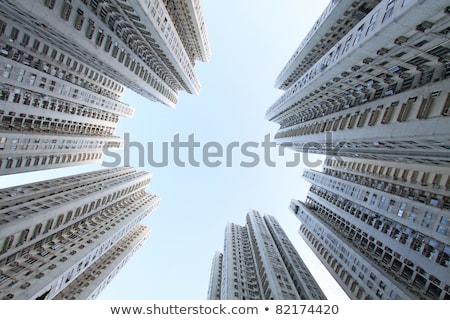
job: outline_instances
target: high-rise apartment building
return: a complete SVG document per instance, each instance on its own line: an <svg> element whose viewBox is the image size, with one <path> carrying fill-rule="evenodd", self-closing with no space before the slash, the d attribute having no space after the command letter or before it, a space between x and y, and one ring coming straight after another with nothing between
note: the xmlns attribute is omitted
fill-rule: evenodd
<svg viewBox="0 0 450 320"><path fill-rule="evenodd" d="M36 1L16 0L0 1L0 175L10 174L99 162L105 148L121 148L124 140L114 135L120 116L132 117L134 109L119 100L126 87L153 101L175 108L180 90L199 95L200 83L193 69L197 60L207 62L210 56L208 40L199 0L40 0ZM159 199L143 190L150 180L150 174L129 168L120 168L93 172L0 190L0 296L7 299L90 299L95 297L148 237L150 228L137 224L158 205Z"/></svg>
<svg viewBox="0 0 450 320"><path fill-rule="evenodd" d="M312 185L305 201L292 200L290 208L302 223L300 234L351 299L450 299L450 200L449 193L450 169L437 166L404 164L373 160L357 160L350 158L338 159L329 159L325 162L323 172L309 170L304 173L304 178Z"/></svg>
<svg viewBox="0 0 450 320"><path fill-rule="evenodd" d="M276 86L287 91L267 111L267 118L281 125L275 139L278 143L291 146L295 150L327 155L322 172L308 169L303 176L312 185L305 201L292 200L290 210L301 220L300 234L351 299L448 299L450 295L450 169L450 116L450 46L447 38L450 28L450 8L447 1L413 0L351 1L343 0L331 2L277 79Z"/></svg>
<svg viewBox="0 0 450 320"><path fill-rule="evenodd" d="M281 125L275 137L278 143L290 145L294 150L361 158L399 161L406 163L426 163L449 166L450 111L450 47L448 41L450 26L450 8L446 0L403 0L363 1L343 0L332 2L290 60L276 81L276 86L287 91L267 110L266 118Z"/></svg>
<svg viewBox="0 0 450 320"><path fill-rule="evenodd" d="M91 300L96 298L134 254L144 243L148 239L150 232L150 227L143 225L138 225L106 252L96 261L65 288L53 298L56 300Z"/></svg>
<svg viewBox="0 0 450 320"><path fill-rule="evenodd" d="M151 179L150 174L125 167L89 172L57 179L43 181L0 190L0 299L82 299L95 298L98 294L148 236L148 228L139 224L141 220L153 211L159 205L159 198L144 191Z"/></svg>
<svg viewBox="0 0 450 320"><path fill-rule="evenodd" d="M118 101L124 89L122 85L93 68L90 63L82 63L67 50L67 46L56 46L52 40L40 33L41 26L35 21L21 16L19 8L14 11L8 2L0 2L0 68L2 72L0 80L0 175L100 162L104 147L122 147L122 139L114 135L120 116L132 116L134 110L130 106ZM44 5L36 1L29 4ZM26 24L27 20L31 25Z"/></svg>
<svg viewBox="0 0 450 320"><path fill-rule="evenodd" d="M76 72L63 75L67 77L76 77L79 67L89 75L91 70L86 70L86 65L94 71L93 78L105 75L149 99L174 107L178 98L178 91L183 90L189 93L198 94L200 90L200 84L194 70L195 60L208 61L210 53L200 0L178 0L174 1L156 0L79 0L75 1L47 0L29 2L25 0L13 1L8 0L2 5L2 9L25 28L50 42L49 51L45 53L44 44L35 44L34 40L26 45L31 47L36 46L36 52L58 60L62 57L58 54L60 50L70 53L72 60L68 62L66 57L62 58L69 68ZM18 32L8 33L11 38L17 37L20 43L24 36ZM96 71L101 74L95 76Z"/></svg>
<svg viewBox="0 0 450 320"><path fill-rule="evenodd" d="M145 1L51 0L30 1L22 0L4 0L0 5L0 174L8 174L99 162L104 148L120 148L124 142L114 134L120 116L132 117L134 109L119 101L126 87L149 99L175 108L180 89L195 94L199 93L200 85L194 70L195 60L209 61L210 52L201 7L199 1L182 0L172 1L149 0Z"/></svg>
<svg viewBox="0 0 450 320"><path fill-rule="evenodd" d="M246 226L241 226L230 222L226 227L224 249L223 253L217 252L214 256L208 293L208 300L250 300L273 299L277 300L292 299L327 299L275 218L271 216L262 216L256 210L250 210L246 217Z"/></svg>

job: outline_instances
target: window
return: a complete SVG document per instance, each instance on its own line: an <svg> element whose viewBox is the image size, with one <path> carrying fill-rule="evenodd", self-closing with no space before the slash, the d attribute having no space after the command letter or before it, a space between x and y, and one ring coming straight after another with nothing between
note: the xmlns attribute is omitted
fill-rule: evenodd
<svg viewBox="0 0 450 320"><path fill-rule="evenodd" d="M76 30L81 30L82 27L85 19L84 17L84 13L81 9L77 9L77 15L74 26Z"/></svg>
<svg viewBox="0 0 450 320"><path fill-rule="evenodd" d="M407 5L413 1L411 0L403 0L402 6L403 8L406 4Z"/></svg>
<svg viewBox="0 0 450 320"><path fill-rule="evenodd" d="M86 32L86 36L88 39L92 39L93 34L95 29L94 21L90 19L88 21L88 26Z"/></svg>
<svg viewBox="0 0 450 320"><path fill-rule="evenodd" d="M414 222L416 221L417 217L417 213L418 209L414 207L412 208L412 212L408 214L408 220Z"/></svg>
<svg viewBox="0 0 450 320"><path fill-rule="evenodd" d="M43 55L47 55L49 50L49 46L45 44L44 44L42 49L42 53Z"/></svg>
<svg viewBox="0 0 450 320"><path fill-rule="evenodd" d="M19 34L19 30L17 28L13 27L10 34L9 40L13 41L17 40L18 34Z"/></svg>
<svg viewBox="0 0 450 320"><path fill-rule="evenodd" d="M53 59L55 59L57 55L57 50L53 49L52 50L50 57Z"/></svg>
<svg viewBox="0 0 450 320"><path fill-rule="evenodd" d="M406 207L406 203L401 203L400 207L397 213L397 216L402 217L403 217L406 215L406 211L405 213L404 210Z"/></svg>
<svg viewBox="0 0 450 320"><path fill-rule="evenodd" d="M112 57L116 58L118 54L119 50L118 44L119 43L115 42L113 47L112 54L111 53Z"/></svg>
<svg viewBox="0 0 450 320"><path fill-rule="evenodd" d="M382 21L383 22L392 16L392 15L394 8L395 4L395 0L390 0L387 5L385 14Z"/></svg>
<svg viewBox="0 0 450 320"><path fill-rule="evenodd" d="M439 224L436 230L439 233L445 235L449 234L448 233L449 228L450 224L450 218L448 217L442 216L440 220Z"/></svg>
<svg viewBox="0 0 450 320"><path fill-rule="evenodd" d="M353 44L353 46L357 46L359 43L362 32L364 28L364 24L362 24L358 29L356 33L355 38Z"/></svg>
<svg viewBox="0 0 450 320"><path fill-rule="evenodd" d="M38 224L35 228L33 238L34 238L40 234L42 228L42 224Z"/></svg>
<svg viewBox="0 0 450 320"><path fill-rule="evenodd" d="M12 244L14 240L14 235L11 235L7 237L4 243L4 245L3 250L6 251L11 248Z"/></svg>
<svg viewBox="0 0 450 320"><path fill-rule="evenodd" d="M104 38L104 34L102 29L99 29L96 39L96 44L97 46L101 46Z"/></svg>
<svg viewBox="0 0 450 320"><path fill-rule="evenodd" d="M23 37L22 40L21 45L25 47L29 44L30 37L29 35L25 33L24 35L23 33Z"/></svg>
<svg viewBox="0 0 450 320"><path fill-rule="evenodd" d="M372 17L370 21L369 25L367 29L366 34L367 35L373 31L371 30L373 30L379 14L379 10L375 12Z"/></svg>
<svg viewBox="0 0 450 320"><path fill-rule="evenodd" d="M4 21L0 20L0 35L3 35L5 31L7 25Z"/></svg>
<svg viewBox="0 0 450 320"><path fill-rule="evenodd" d="M390 298L390 299L394 300L399 299L399 298L398 294L394 291L391 291Z"/></svg>
<svg viewBox="0 0 450 320"><path fill-rule="evenodd" d="M104 48L105 51L108 52L110 51L112 43L112 40L110 36L107 36Z"/></svg>
<svg viewBox="0 0 450 320"><path fill-rule="evenodd" d="M9 78L11 73L12 67L12 65L11 64L7 64L4 66L4 70L2 74L3 74L3 77L8 78Z"/></svg>
<svg viewBox="0 0 450 320"><path fill-rule="evenodd" d="M7 160L6 167L8 169L12 168L13 160L13 159L9 157Z"/></svg>
<svg viewBox="0 0 450 320"><path fill-rule="evenodd" d="M40 46L40 41L36 39L33 41L32 50L34 51L38 51Z"/></svg>
<svg viewBox="0 0 450 320"><path fill-rule="evenodd" d="M344 45L343 52L344 53L349 49L352 37L352 35L348 36L348 37Z"/></svg>
<svg viewBox="0 0 450 320"><path fill-rule="evenodd" d="M62 64L64 60L65 56L65 55L61 53L59 57L58 62Z"/></svg>
<svg viewBox="0 0 450 320"><path fill-rule="evenodd" d="M394 200L390 200L389 204L387 208L387 211L390 213L392 213L394 207L396 203L396 201Z"/></svg>
<svg viewBox="0 0 450 320"><path fill-rule="evenodd" d="M382 209L384 206L386 199L386 197L384 196L382 196L378 205L378 208Z"/></svg>
<svg viewBox="0 0 450 320"><path fill-rule="evenodd" d="M46 0L45 4L49 9L53 9L55 5L56 0Z"/></svg>
<svg viewBox="0 0 450 320"><path fill-rule="evenodd" d="M421 224L421 226L427 227L427 229L430 225L433 215L431 212L427 211L425 214Z"/></svg>
<svg viewBox="0 0 450 320"><path fill-rule="evenodd" d="M371 198L370 204L373 205L375 205L377 197L376 193L375 195L374 193Z"/></svg>
<svg viewBox="0 0 450 320"><path fill-rule="evenodd" d="M65 1L63 8L61 12L61 17L63 20L68 21L70 17L72 10L72 5L67 1Z"/></svg>

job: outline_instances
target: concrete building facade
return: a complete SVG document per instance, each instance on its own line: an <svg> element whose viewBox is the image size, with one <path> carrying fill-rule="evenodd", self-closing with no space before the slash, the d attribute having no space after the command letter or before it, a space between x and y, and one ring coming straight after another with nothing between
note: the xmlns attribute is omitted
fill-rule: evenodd
<svg viewBox="0 0 450 320"><path fill-rule="evenodd" d="M139 226L140 221L154 210L159 205L159 198L144 191L151 179L150 174L126 167L95 171L0 190L0 295L2 299L52 299L56 297L74 299L94 298L148 235L148 228Z"/></svg>
<svg viewBox="0 0 450 320"><path fill-rule="evenodd" d="M275 218L271 216L262 216L257 210L250 210L246 217L246 226L240 226L230 222L226 228L224 249L223 253L217 252L214 256L208 293L208 299L213 300L285 300L312 299L316 300L327 299Z"/></svg>
<svg viewBox="0 0 450 320"><path fill-rule="evenodd" d="M64 48L58 48L48 39L37 33L32 27L24 25L19 14L9 10L3 1L0 5L0 44L1 48L0 67L2 71L0 89L0 175L9 174L99 162L104 148L120 148L124 142L114 134L120 116L132 117L134 111L131 107L118 101L125 88L117 82L78 60Z"/></svg>
<svg viewBox="0 0 450 320"><path fill-rule="evenodd" d="M341 160L327 160L322 171L309 170L304 173L304 178L312 185L305 201L292 200L290 208L302 223L300 233L329 271L352 299L450 299L450 293L450 210L450 200L447 183L450 176L450 169L436 166L422 165L404 165L394 162L357 160L349 158ZM423 176L434 182L421 180Z"/></svg>
<svg viewBox="0 0 450 320"><path fill-rule="evenodd" d="M77 61L96 70L149 99L174 107L178 98L178 91L183 90L197 95L200 90L200 84L194 70L195 60L209 61L210 52L200 0L163 1L159 0L109 0L105 1L93 0L63 1L54 0L28 1L5 1L1 8L32 30L51 42L58 49L70 52ZM69 65L73 68L73 62Z"/></svg>
<svg viewBox="0 0 450 320"><path fill-rule="evenodd" d="M150 227L140 224L135 227L97 260L88 268L84 271L71 283L54 297L54 300L91 300L95 299L129 260L142 246L148 238L150 234Z"/></svg>
<svg viewBox="0 0 450 320"><path fill-rule="evenodd" d="M199 1L106 1L88 0L68 1L58 0L26 1L7 1L0 2L0 143L0 175L100 162L104 148L122 148L123 140L114 135L120 116L133 117L133 108L119 101L126 87L149 99L171 107L175 107L180 89L197 95L201 89L194 68L196 60L208 61L210 54L205 26Z"/></svg>
<svg viewBox="0 0 450 320"><path fill-rule="evenodd" d="M449 110L450 102L449 82L450 68L450 47L448 43L448 32L450 28L449 6L446 1L391 0L375 1L343 1L332 2L308 36L290 60L278 78L276 84L287 91L267 110L266 118L281 125L274 140L297 150L323 154L412 163L426 163L448 166L450 154L449 150L450 126Z"/></svg>
<svg viewBox="0 0 450 320"><path fill-rule="evenodd" d="M450 28L450 7L447 1L392 0L362 1L332 1L276 79L276 86L286 91L267 111L266 118L281 125L275 136L277 142L297 151L326 154L323 171L306 170L303 177L312 185L305 201L292 200L290 209L301 221L300 234L351 299L448 299L450 295L450 236L448 227L450 223L450 129L450 47L448 39Z"/></svg>
<svg viewBox="0 0 450 320"><path fill-rule="evenodd" d="M196 61L208 62L210 51L200 0L37 0L4 0L0 4L0 175L12 174L100 162L105 149L123 147L123 139L114 135L120 116L132 117L135 109L120 101L126 87L150 100L175 108L180 90L199 95L201 86L194 69ZM144 191L151 175L128 168L117 168L8 188L0 190L0 298L9 299L93 299L148 237L149 228L138 223L157 207L159 198Z"/></svg>

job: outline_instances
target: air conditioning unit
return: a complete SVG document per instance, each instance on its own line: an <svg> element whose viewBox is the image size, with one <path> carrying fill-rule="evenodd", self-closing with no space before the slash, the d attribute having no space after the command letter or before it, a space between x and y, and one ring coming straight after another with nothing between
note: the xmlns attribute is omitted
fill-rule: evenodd
<svg viewBox="0 0 450 320"><path fill-rule="evenodd" d="M408 38L404 36L399 36L401 37L396 38L394 42L395 44L400 45L407 42L408 40Z"/></svg>
<svg viewBox="0 0 450 320"><path fill-rule="evenodd" d="M416 30L418 31L425 32L427 28L428 29L431 28L433 25L433 23L428 21L423 21L422 23L416 26Z"/></svg>
<svg viewBox="0 0 450 320"><path fill-rule="evenodd" d="M368 57L364 59L363 62L365 64L369 64L374 61L374 59L370 57Z"/></svg>
<svg viewBox="0 0 450 320"><path fill-rule="evenodd" d="M377 51L377 55L381 55L381 56L387 53L388 53L389 50L385 48L381 48Z"/></svg>

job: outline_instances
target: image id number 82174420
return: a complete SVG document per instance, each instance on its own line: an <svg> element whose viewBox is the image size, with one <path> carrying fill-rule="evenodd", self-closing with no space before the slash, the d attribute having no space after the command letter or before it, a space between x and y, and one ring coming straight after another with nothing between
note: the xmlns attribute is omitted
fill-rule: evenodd
<svg viewBox="0 0 450 320"><path fill-rule="evenodd" d="M282 305L276 305L276 314L315 314L324 314L335 315L339 313L339 309L338 305L334 305L320 304L316 305L312 304L308 305L309 304L302 304L298 305L294 304L290 305L291 304L286 304Z"/></svg>

